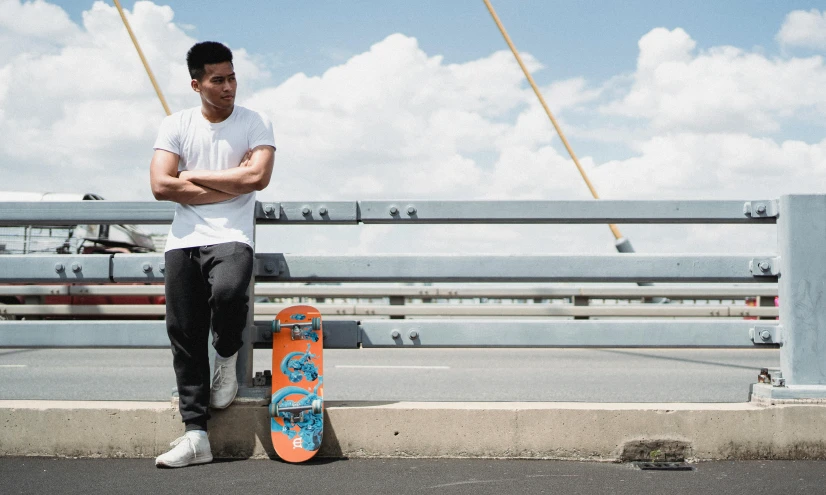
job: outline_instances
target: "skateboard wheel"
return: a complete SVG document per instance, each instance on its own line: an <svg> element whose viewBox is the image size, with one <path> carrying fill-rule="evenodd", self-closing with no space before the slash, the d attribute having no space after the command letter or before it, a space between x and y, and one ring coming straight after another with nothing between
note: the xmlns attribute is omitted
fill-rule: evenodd
<svg viewBox="0 0 826 495"><path fill-rule="evenodd" d="M316 330L316 331L321 329L321 318L317 317L313 317L315 318L312 318L312 330Z"/></svg>
<svg viewBox="0 0 826 495"><path fill-rule="evenodd" d="M315 414L321 414L322 410L323 401L321 399L317 399L312 401L312 412Z"/></svg>
<svg viewBox="0 0 826 495"><path fill-rule="evenodd" d="M273 333L280 333L281 328L281 324L280 320L275 319L273 322L272 329L273 327Z"/></svg>
<svg viewBox="0 0 826 495"><path fill-rule="evenodd" d="M278 415L278 408L277 404L273 403L270 403L268 409L270 417L277 417Z"/></svg>

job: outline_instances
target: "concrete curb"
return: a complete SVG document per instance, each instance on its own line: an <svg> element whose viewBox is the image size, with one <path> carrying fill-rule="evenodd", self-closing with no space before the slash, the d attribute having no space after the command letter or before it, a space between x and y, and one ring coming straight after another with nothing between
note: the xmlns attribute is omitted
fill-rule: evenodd
<svg viewBox="0 0 826 495"><path fill-rule="evenodd" d="M329 402L326 408L324 442L320 456L337 457L532 458L613 461L627 460L826 459L826 405L777 405L768 407L750 403L722 404L459 403L437 403L397 402L391 403ZM167 402L0 401L0 456L115 457L153 457L167 450L169 442L181 434L183 427L176 407ZM214 412L210 427L210 439L215 457L254 458L277 458L271 446L267 408L255 403L236 403L226 410Z"/></svg>

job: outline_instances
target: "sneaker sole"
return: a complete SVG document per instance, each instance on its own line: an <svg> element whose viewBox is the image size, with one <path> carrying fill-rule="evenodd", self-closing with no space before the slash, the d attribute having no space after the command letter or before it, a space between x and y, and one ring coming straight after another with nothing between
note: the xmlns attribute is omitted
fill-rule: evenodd
<svg viewBox="0 0 826 495"><path fill-rule="evenodd" d="M211 402L210 403L210 408L217 409L219 410L224 409L230 406L235 399L237 395L237 389L236 389L231 399L227 403L223 405L215 404Z"/></svg>
<svg viewBox="0 0 826 495"><path fill-rule="evenodd" d="M207 458L196 459L190 462L186 463L167 463L162 461L160 462L156 461L155 465L159 468L178 468L201 464L209 463L213 461L213 457L211 456Z"/></svg>

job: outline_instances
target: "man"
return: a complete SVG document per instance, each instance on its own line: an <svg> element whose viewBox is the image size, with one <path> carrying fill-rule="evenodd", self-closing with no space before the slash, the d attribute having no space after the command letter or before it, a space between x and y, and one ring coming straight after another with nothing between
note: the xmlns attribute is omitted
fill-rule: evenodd
<svg viewBox="0 0 826 495"><path fill-rule="evenodd" d="M265 116L234 104L237 85L230 49L218 42L203 42L193 46L186 55L192 88L200 97L202 105L170 115L162 122L150 167L150 182L155 199L178 202L165 247L166 323L172 349L182 419L186 433L171 444L172 449L155 460L158 467L178 467L209 462L213 459L206 431L210 408L221 409L229 406L237 393L236 360L246 322L249 302L247 291L252 274L255 192L268 186L272 172L275 147L272 125ZM208 368L208 334L211 326L216 354L214 373Z"/></svg>

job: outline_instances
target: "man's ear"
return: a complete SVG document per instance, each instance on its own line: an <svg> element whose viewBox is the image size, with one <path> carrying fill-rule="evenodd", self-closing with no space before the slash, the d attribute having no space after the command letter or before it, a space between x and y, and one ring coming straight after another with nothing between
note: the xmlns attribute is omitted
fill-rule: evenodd
<svg viewBox="0 0 826 495"><path fill-rule="evenodd" d="M198 80L194 79L191 80L191 85L192 89L196 92L200 92L200 85Z"/></svg>

